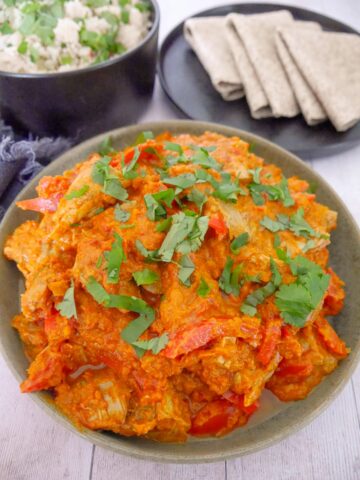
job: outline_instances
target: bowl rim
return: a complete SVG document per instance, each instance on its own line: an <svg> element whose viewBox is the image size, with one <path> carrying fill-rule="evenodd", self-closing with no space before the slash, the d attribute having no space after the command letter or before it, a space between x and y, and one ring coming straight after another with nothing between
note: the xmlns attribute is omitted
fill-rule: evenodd
<svg viewBox="0 0 360 480"><path fill-rule="evenodd" d="M316 407L303 413L296 423L291 422L279 430L274 432L270 438L257 438L257 443L249 446L234 446L227 452L197 454L195 449L194 457L189 458L187 454L181 453L181 446L174 452L149 452L143 447L134 448L131 444L119 443L115 446L103 433L86 429L80 430L75 427L68 418L55 408L42 392L30 393L31 398L55 420L68 430L102 448L138 459L162 463L176 463L181 464L208 463L222 461L235 458L254 453L274 445L307 426L326 409L343 390L360 362L360 338L348 358L343 375L326 396L323 396ZM4 244L5 236L3 226L14 214L15 203L34 187L54 164L61 164L63 157L74 156L84 150L96 148L104 138L114 136L118 138L124 135L134 134L134 138L139 132L155 129L165 130L172 129L183 131L194 126L204 131L214 131L223 135L245 137L246 141L261 142L266 148L271 148L274 153L279 152L291 159L292 164L304 169L322 185L326 187L333 198L342 208L345 216L360 245L360 227L341 198L323 177L294 154L264 138L252 133L235 128L215 123L187 120L164 120L131 125L115 129L95 136L83 142L64 153L46 167L29 182L19 193L9 207L0 226L0 246ZM23 381L22 375L11 361L0 337L0 351L6 363L18 381ZM271 161L276 164L276 159Z"/></svg>
<svg viewBox="0 0 360 480"><path fill-rule="evenodd" d="M0 77L8 78L31 79L39 79L62 78L79 75L85 75L94 71L109 67L122 61L125 60L137 52L157 34L159 30L160 20L160 9L157 0L146 0L151 3L154 14L153 22L149 31L139 44L119 55L115 55L115 56L99 63L67 71L60 72L56 71L50 72L28 73L22 73L0 70Z"/></svg>

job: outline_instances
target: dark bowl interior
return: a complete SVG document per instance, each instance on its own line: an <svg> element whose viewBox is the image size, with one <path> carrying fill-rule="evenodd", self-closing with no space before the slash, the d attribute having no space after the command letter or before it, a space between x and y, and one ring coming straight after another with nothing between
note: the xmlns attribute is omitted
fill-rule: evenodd
<svg viewBox="0 0 360 480"><path fill-rule="evenodd" d="M326 182L315 172L294 155L266 140L247 132L220 125L193 121L168 121L127 127L110 132L115 147L120 149L132 144L141 131L151 130L156 134L166 130L176 134L185 132L198 135L209 129L228 136L236 135L254 145L254 151L268 162L274 163L282 168L286 176L296 175L318 185L317 196L318 200L338 212L338 227L332 235L330 264L346 283L346 301L344 310L336 317L334 324L337 331L351 349L351 353L332 374L325 378L304 401L288 403L275 402L266 391L261 400L262 407L251 419L248 425L223 438L192 440L183 445L159 443L141 438L127 438L109 433L84 430L80 433L49 401L49 395L45 393L30 394L36 403L57 421L69 429L91 442L119 453L154 461L184 463L217 461L254 452L269 446L302 428L322 412L343 388L357 365L360 355L360 300L358 284L358 273L360 269L360 237L358 227L343 202ZM0 255L0 347L7 363L19 382L26 377L27 362L18 336L10 323L12 317L19 312L19 289L22 277L14 264ZM31 198L36 195L34 188L42 176L59 174L86 158L89 153L96 151L105 135L100 135L77 146L57 159L24 188L16 200ZM13 203L4 218L0 230L0 248L2 252L5 239L23 221L37 217L33 213L21 211Z"/></svg>
<svg viewBox="0 0 360 480"><path fill-rule="evenodd" d="M19 74L0 71L0 116L20 134L32 133L41 136L62 136L74 138L77 142L102 132L136 121L146 108L152 96L156 70L157 50L160 13L156 0L149 0L152 6L152 26L148 34L139 45L122 55L96 65L68 72L37 74Z"/></svg>

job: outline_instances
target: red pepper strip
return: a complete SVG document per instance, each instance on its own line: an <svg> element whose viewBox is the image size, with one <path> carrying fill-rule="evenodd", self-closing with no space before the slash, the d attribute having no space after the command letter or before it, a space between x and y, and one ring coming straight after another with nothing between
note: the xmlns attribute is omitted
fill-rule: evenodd
<svg viewBox="0 0 360 480"><path fill-rule="evenodd" d="M290 363L283 360L276 371L276 375L281 377L292 376L303 377L301 378L308 377L312 373L314 366L310 363Z"/></svg>
<svg viewBox="0 0 360 480"><path fill-rule="evenodd" d="M216 215L210 217L209 223L209 227L213 229L218 235L224 237L228 232L228 228L223 218L218 215L214 216Z"/></svg>
<svg viewBox="0 0 360 480"><path fill-rule="evenodd" d="M319 316L314 323L314 325L328 350L337 355L341 357L346 357L348 353L345 343L340 339L335 331L325 318Z"/></svg>
<svg viewBox="0 0 360 480"><path fill-rule="evenodd" d="M211 435L221 435L227 433L235 427L241 415L240 410L233 404L224 399L216 400L204 406L196 415L192 420L192 424L189 433L194 436Z"/></svg>
<svg viewBox="0 0 360 480"><path fill-rule="evenodd" d="M252 404L248 406L244 406L244 395L239 395L229 390L222 395L225 399L239 407L242 411L248 415L252 415L259 407L260 406L259 401L256 401Z"/></svg>
<svg viewBox="0 0 360 480"><path fill-rule="evenodd" d="M55 212L57 208L60 198L45 198L37 197L37 198L25 200L23 201L17 202L17 206L23 210L29 210L38 212L43 213L51 212Z"/></svg>
<svg viewBox="0 0 360 480"><path fill-rule="evenodd" d="M50 352L47 346L43 351L39 353L31 365L28 371L29 376L20 386L22 392L27 393L47 389L57 385L61 382L63 371L63 365L60 353L56 352Z"/></svg>
<svg viewBox="0 0 360 480"><path fill-rule="evenodd" d="M271 319L266 321L265 331L264 333L263 340L258 353L257 356L258 361L262 363L265 367L269 363L273 356L275 352L276 347L281 337L281 329L282 321L279 319Z"/></svg>
<svg viewBox="0 0 360 480"><path fill-rule="evenodd" d="M259 321L251 317L240 317L228 318L224 317L220 318L213 318L201 321L195 324L189 324L180 328L170 336L170 340L166 347L160 354L168 358L175 358L180 355L188 353L205 345L219 336L236 336L242 338L249 338L253 339L257 337L259 332Z"/></svg>

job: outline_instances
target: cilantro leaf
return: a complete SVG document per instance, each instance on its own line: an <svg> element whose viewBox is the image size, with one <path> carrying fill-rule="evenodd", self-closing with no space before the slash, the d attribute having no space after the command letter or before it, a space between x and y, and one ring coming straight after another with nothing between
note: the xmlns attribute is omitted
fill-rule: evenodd
<svg viewBox="0 0 360 480"><path fill-rule="evenodd" d="M158 281L160 277L159 277L158 273L150 269L145 268L145 269L134 272L132 275L135 281L138 286L145 285L149 285L154 283Z"/></svg>
<svg viewBox="0 0 360 480"><path fill-rule="evenodd" d="M191 160L193 163L201 166L206 169L211 168L218 171L222 169L222 165L217 162L209 153L205 148L199 147L201 148L196 149L196 151L194 155Z"/></svg>
<svg viewBox="0 0 360 480"><path fill-rule="evenodd" d="M245 195L246 193L243 188L239 186L238 178L236 181L232 181L230 173L224 173L221 175L222 179L221 182L214 186L214 181L213 183L214 189L213 196L222 200L228 202L236 203L238 195Z"/></svg>
<svg viewBox="0 0 360 480"><path fill-rule="evenodd" d="M129 179L134 178L134 173L136 177L137 174L135 174L134 169L140 157L140 151L138 147L136 147L135 146L133 155L131 159L126 165L124 161L122 161L122 173L124 177L124 178Z"/></svg>
<svg viewBox="0 0 360 480"><path fill-rule="evenodd" d="M183 148L178 144L170 142L165 142L164 147L167 150L172 151L177 153L181 156L182 156L184 152L183 153Z"/></svg>
<svg viewBox="0 0 360 480"><path fill-rule="evenodd" d="M105 180L103 189L104 193L117 199L118 200L123 201L127 199L128 198L128 194L126 190L122 185L120 181L117 177L113 176L108 176Z"/></svg>
<svg viewBox="0 0 360 480"><path fill-rule="evenodd" d="M227 257L227 259L222 273L219 279L219 285L220 289L224 291L227 294L232 294L238 296L240 288L240 276L242 269L242 264L237 265L234 269L232 269L234 262L231 257Z"/></svg>
<svg viewBox="0 0 360 480"><path fill-rule="evenodd" d="M267 229L274 233L280 231L288 229L289 225L288 223L284 223L279 221L273 220L270 217L266 216L260 221L260 224L266 228Z"/></svg>
<svg viewBox="0 0 360 480"><path fill-rule="evenodd" d="M153 316L148 316L142 313L141 315L129 323L122 331L120 335L123 340L128 343L131 344L137 340L148 328L152 324L154 320Z"/></svg>
<svg viewBox="0 0 360 480"><path fill-rule="evenodd" d="M309 236L318 236L314 230L304 218L304 208L299 208L295 214L291 215L290 220L290 229L295 235L300 236L308 237Z"/></svg>
<svg viewBox="0 0 360 480"><path fill-rule="evenodd" d="M79 198L86 194L87 193L89 189L89 185L82 185L84 186L77 190L75 190L65 195L65 199L70 200L70 199Z"/></svg>
<svg viewBox="0 0 360 480"><path fill-rule="evenodd" d="M253 174L253 182L248 185L249 190L253 200L256 205L263 205L265 202L264 194L272 201L281 201L285 207L289 207L295 204L295 203L289 192L287 179L283 176L279 184L272 185L260 184L260 170L256 169L255 171L248 171Z"/></svg>
<svg viewBox="0 0 360 480"><path fill-rule="evenodd" d="M77 320L77 313L75 300L74 295L74 284L72 280L71 285L65 293L62 302L56 305L56 308L63 317L70 318L75 317Z"/></svg>
<svg viewBox="0 0 360 480"><path fill-rule="evenodd" d="M130 217L130 212L126 211L122 209L121 208L119 204L116 204L114 211L114 215L116 220L123 223L128 221Z"/></svg>
<svg viewBox="0 0 360 480"><path fill-rule="evenodd" d="M195 269L195 266L191 259L188 255L184 255L180 258L179 263L179 267L178 277L181 282L186 286L189 287L191 284L191 279L190 281L191 276Z"/></svg>
<svg viewBox="0 0 360 480"><path fill-rule="evenodd" d="M109 165L111 161L111 157L105 156L104 157L94 164L92 170L92 180L96 183L103 186L106 178L110 173L110 169Z"/></svg>
<svg viewBox="0 0 360 480"><path fill-rule="evenodd" d="M159 250L159 256L163 261L168 262L171 260L177 246L183 242L193 229L196 222L196 218L194 217L186 216L182 211L180 213L173 215L173 221L172 225Z"/></svg>
<svg viewBox="0 0 360 480"><path fill-rule="evenodd" d="M203 277L201 277L199 286L197 290L197 294L202 297L204 298L208 296L211 290L210 286L208 284Z"/></svg>
<svg viewBox="0 0 360 480"><path fill-rule="evenodd" d="M88 279L88 280L86 284L86 289L94 299L97 303L104 305L109 299L109 294L99 282L92 276Z"/></svg>
<svg viewBox="0 0 360 480"><path fill-rule="evenodd" d="M147 142L145 141L150 140L154 139L154 135L153 132L149 131L142 131L138 136L135 141L135 145L141 144Z"/></svg>
<svg viewBox="0 0 360 480"><path fill-rule="evenodd" d="M156 231L159 232L168 231L171 226L172 222L172 218L170 217L168 217L168 218L158 223L156 227Z"/></svg>
<svg viewBox="0 0 360 480"><path fill-rule="evenodd" d="M329 285L330 276L324 272L319 265L301 256L298 256L293 259L288 258L288 262L290 266L292 273L297 276L296 281L288 285L281 285L276 295L275 305L279 308L281 315L285 322L298 327L303 327L308 317L319 304L323 298Z"/></svg>
<svg viewBox="0 0 360 480"><path fill-rule="evenodd" d="M126 258L125 253L122 246L122 239L116 232L114 234L115 239L109 252L106 252L105 257L107 261L107 282L113 284L118 283L120 270L121 265Z"/></svg>
<svg viewBox="0 0 360 480"><path fill-rule="evenodd" d="M151 350L153 354L157 354L162 350L164 349L167 344L169 340L167 333L165 333L161 335L162 336L152 338L149 340L137 341L132 343L133 346L139 348L140 350L147 351ZM145 352L139 352L141 356Z"/></svg>
<svg viewBox="0 0 360 480"><path fill-rule="evenodd" d="M163 183L170 185L174 185L180 189L185 189L193 186L196 182L196 178L194 174L190 173L186 173L173 177L167 177L162 179Z"/></svg>
<svg viewBox="0 0 360 480"><path fill-rule="evenodd" d="M187 197L189 201L195 203L201 213L203 206L207 200L207 196L199 190L197 188L193 188L187 196Z"/></svg>
<svg viewBox="0 0 360 480"><path fill-rule="evenodd" d="M230 246L231 251L235 254L239 253L240 249L249 242L249 234L246 232L244 232L236 237L231 243Z"/></svg>
<svg viewBox="0 0 360 480"><path fill-rule="evenodd" d="M274 294L276 290L279 286L281 284L282 278L274 260L270 257L270 268L272 272L272 277L270 281L265 285L255 290L250 294L246 298L243 304L240 309L243 313L252 316L253 316L257 313L256 307L264 302L266 298Z"/></svg>
<svg viewBox="0 0 360 480"><path fill-rule="evenodd" d="M145 248L141 241L137 239L135 242L135 245L137 249L142 256L146 258L147 261L152 262L156 262L161 261L161 258L159 258L159 252L158 250L154 250L152 251Z"/></svg>
<svg viewBox="0 0 360 480"><path fill-rule="evenodd" d="M144 199L147 209L147 215L149 219L155 221L160 219L166 217L167 213L164 207L161 202L165 204L166 206L171 207L173 202L175 198L175 191L171 188L158 192L154 194L145 194Z"/></svg>
<svg viewBox="0 0 360 480"><path fill-rule="evenodd" d="M112 140L110 136L106 136L100 144L99 147L98 153L102 156L106 156L110 154L110 153L114 153L115 151L112 144Z"/></svg>

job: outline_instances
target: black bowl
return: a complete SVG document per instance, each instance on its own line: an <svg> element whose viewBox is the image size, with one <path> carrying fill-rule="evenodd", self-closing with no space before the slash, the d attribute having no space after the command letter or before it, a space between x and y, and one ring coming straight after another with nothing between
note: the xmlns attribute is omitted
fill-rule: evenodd
<svg viewBox="0 0 360 480"><path fill-rule="evenodd" d="M139 45L120 56L111 59L102 63L73 71L35 74L21 74L0 71L0 115L6 123L12 126L16 133L23 134L30 132L40 136L59 136L73 137L79 141L116 127L136 122L147 106L152 96L156 71L157 49L160 13L156 0L149 0L153 8L151 30Z"/></svg>

